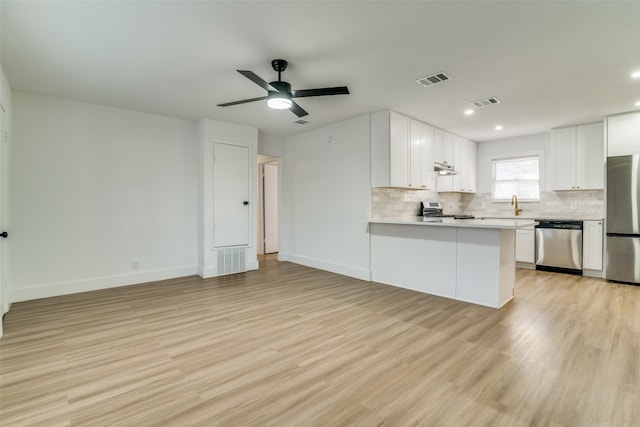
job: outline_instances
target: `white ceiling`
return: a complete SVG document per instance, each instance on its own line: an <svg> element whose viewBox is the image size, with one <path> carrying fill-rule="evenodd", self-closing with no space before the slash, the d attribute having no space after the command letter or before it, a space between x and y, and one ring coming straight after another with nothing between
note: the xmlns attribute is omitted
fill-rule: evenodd
<svg viewBox="0 0 640 427"><path fill-rule="evenodd" d="M220 1L1 1L1 63L13 89L187 119L207 118L254 126L272 135L289 136L376 110L393 109L477 141L544 132L553 127L597 120L612 114L638 109L633 103L640 101L640 79L630 79L630 72L640 69L640 2L553 1L446 1L351 1L347 2L305 1L274 2ZM282 77L296 89L348 85L352 95L298 99L300 105L310 113L307 126L292 123L298 118L289 111L270 110L264 101L224 108L215 104L265 95L262 89L234 70L249 69L268 81L277 80L269 62L276 57L289 60L289 67ZM471 118L462 114L471 101L491 96L499 97L503 104L481 108ZM441 70L451 75L453 80L428 88L417 85L416 79ZM493 128L498 124L505 126L501 132Z"/></svg>

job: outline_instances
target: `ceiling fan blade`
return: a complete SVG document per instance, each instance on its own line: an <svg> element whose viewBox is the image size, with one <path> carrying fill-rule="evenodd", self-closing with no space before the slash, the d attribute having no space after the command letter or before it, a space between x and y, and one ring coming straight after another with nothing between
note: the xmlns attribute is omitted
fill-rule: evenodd
<svg viewBox="0 0 640 427"><path fill-rule="evenodd" d="M262 96L264 97L260 97L248 99L237 101L220 104L216 106L222 107L226 107L241 104L258 101L266 100L268 96Z"/></svg>
<svg viewBox="0 0 640 427"><path fill-rule="evenodd" d="M292 101L292 105L290 108L291 111L299 117L302 117L308 115L308 113L294 101Z"/></svg>
<svg viewBox="0 0 640 427"><path fill-rule="evenodd" d="M238 72L264 89L268 91L277 91L277 89L272 86L267 82L261 78L251 71L245 70L237 70Z"/></svg>
<svg viewBox="0 0 640 427"><path fill-rule="evenodd" d="M292 91L292 97L294 98L316 96L341 95L350 93L346 85L341 87L322 88L314 89L296 90Z"/></svg>

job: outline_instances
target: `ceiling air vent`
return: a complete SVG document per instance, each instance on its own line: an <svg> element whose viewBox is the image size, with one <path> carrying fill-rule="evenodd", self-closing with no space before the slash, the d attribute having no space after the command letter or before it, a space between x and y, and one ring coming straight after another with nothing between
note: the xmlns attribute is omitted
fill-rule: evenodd
<svg viewBox="0 0 640 427"><path fill-rule="evenodd" d="M493 105L501 103L501 102L498 98L494 97L490 97L488 98L482 99L470 102L475 107L483 107L491 105Z"/></svg>
<svg viewBox="0 0 640 427"><path fill-rule="evenodd" d="M300 120L295 121L294 123L302 125L309 123L308 121L300 119Z"/></svg>
<svg viewBox="0 0 640 427"><path fill-rule="evenodd" d="M443 72L439 72L416 80L417 83L423 86L427 87L443 82L450 80L452 77Z"/></svg>

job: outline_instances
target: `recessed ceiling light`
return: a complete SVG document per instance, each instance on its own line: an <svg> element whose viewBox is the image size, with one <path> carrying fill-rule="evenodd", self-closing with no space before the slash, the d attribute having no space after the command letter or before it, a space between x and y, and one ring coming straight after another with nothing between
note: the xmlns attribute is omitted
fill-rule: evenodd
<svg viewBox="0 0 640 427"><path fill-rule="evenodd" d="M503 130L503 126L501 125L497 125L495 128L495 130Z"/></svg>
<svg viewBox="0 0 640 427"><path fill-rule="evenodd" d="M474 114L474 110L472 109L468 109L464 111L464 114L467 115L472 115Z"/></svg>
<svg viewBox="0 0 640 427"><path fill-rule="evenodd" d="M640 101L639 101L635 103L636 108L637 107L640 107Z"/></svg>
<svg viewBox="0 0 640 427"><path fill-rule="evenodd" d="M640 78L640 71L636 71L631 74L632 79L633 78Z"/></svg>

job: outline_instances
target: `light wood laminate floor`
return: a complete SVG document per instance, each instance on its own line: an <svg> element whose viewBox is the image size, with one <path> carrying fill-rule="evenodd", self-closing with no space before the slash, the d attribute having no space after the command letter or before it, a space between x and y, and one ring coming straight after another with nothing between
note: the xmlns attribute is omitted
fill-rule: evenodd
<svg viewBox="0 0 640 427"><path fill-rule="evenodd" d="M484 426L640 426L640 287L611 284L601 280L519 269L515 299L501 311L359 280L280 261L263 260L259 271L212 279L190 277L14 304L5 318L5 335L0 341L0 425L5 426L192 426Z"/></svg>

